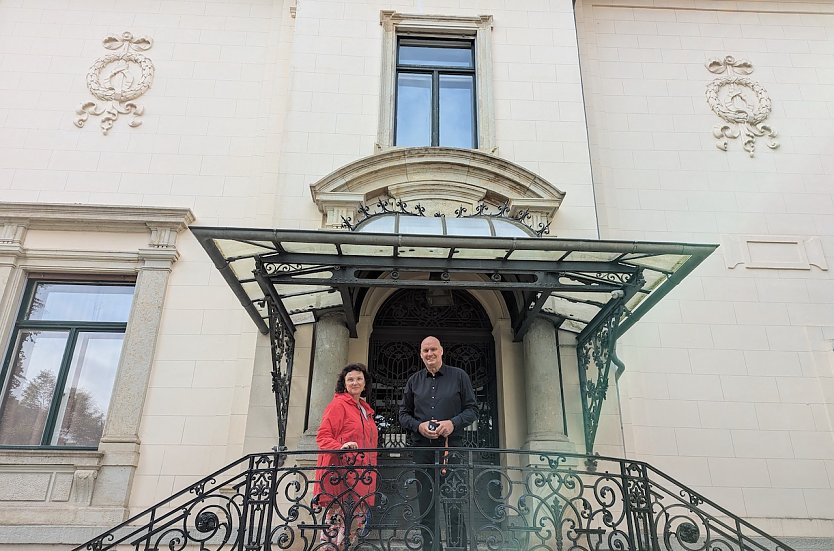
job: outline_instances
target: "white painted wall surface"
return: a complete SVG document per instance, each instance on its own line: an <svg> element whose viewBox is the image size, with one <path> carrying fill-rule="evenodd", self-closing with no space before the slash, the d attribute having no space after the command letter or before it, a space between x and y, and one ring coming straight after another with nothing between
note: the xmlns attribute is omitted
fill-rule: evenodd
<svg viewBox="0 0 834 551"><path fill-rule="evenodd" d="M830 185L834 164L834 13L825 2L634 2L577 2L578 32L570 0L304 1L161 2L141 0L129 3L6 0L0 6L0 200L189 207L200 225L318 228L322 219L309 194L309 185L336 168L374 152L379 104L381 49L380 9L416 14L493 15L495 125L498 155L536 172L567 193L550 233L566 237L716 242L754 236L818 238L828 267L834 266L834 194ZM620 384L625 434L624 448L616 398L612 396L600 434L600 452L639 456L749 518L834 519L834 359L834 283L830 272L814 266L800 270L727 268L723 247L626 336L619 351L628 368ZM195 240L186 231L177 242L181 254L171 276L141 432L142 448L130 506L134 513L246 452L268 448L273 407L261 390L269 369L267 347ZM109 52L100 45L106 35L126 31L154 38L147 55L157 68L152 89L137 101L145 107L142 127L130 129L124 116L105 137L92 116L82 130L73 126L76 106L92 98L83 81L92 62ZM761 140L752 160L732 141L726 153L715 148L711 132L718 120L705 103L704 87L714 77L703 65L711 56L747 57L773 99L772 123L782 147L771 152ZM830 522L766 522L775 534L831 535ZM293 397L294 419L303 418L298 387ZM573 403L568 415L574 435L580 413ZM295 367L300 388L306 380L306 365ZM299 346L299 358L309 358L309 348Z"/></svg>
<svg viewBox="0 0 834 551"><path fill-rule="evenodd" d="M834 130L834 10L829 3L789 2L580 2L576 8L602 238L709 242L723 245L621 341L619 351L628 368L620 383L627 455L642 457L748 518L786 519L762 524L776 534L832 535L834 514L834 351L834 191L832 187ZM765 87L774 105L767 123L778 132L779 148L771 151L759 137L753 159L743 150L739 140L730 140L726 152L716 148L712 130L722 120L708 108L704 88L716 77L705 68L708 60L730 55L753 62L752 78ZM737 248L748 247L751 260L740 264ZM778 269L785 260L799 263L798 269ZM778 243L788 238L801 244Z"/></svg>

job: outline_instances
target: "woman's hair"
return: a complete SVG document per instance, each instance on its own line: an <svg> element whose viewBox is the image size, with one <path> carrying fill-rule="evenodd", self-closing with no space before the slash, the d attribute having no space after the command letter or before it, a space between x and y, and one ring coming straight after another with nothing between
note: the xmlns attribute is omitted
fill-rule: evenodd
<svg viewBox="0 0 834 551"><path fill-rule="evenodd" d="M346 391L345 379L347 374L354 371L358 371L362 373L365 381L365 388L362 393L364 395L370 383L370 376L366 366L361 363L352 363L345 366L340 373L336 384L335 393L345 393Z"/></svg>

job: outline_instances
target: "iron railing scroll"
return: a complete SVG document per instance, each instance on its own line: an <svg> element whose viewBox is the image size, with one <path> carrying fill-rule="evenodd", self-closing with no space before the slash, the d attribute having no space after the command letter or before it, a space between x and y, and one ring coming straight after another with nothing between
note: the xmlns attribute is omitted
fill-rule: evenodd
<svg viewBox="0 0 834 551"><path fill-rule="evenodd" d="M363 551L422 550L424 541L432 541L432 550L464 550L462 540L470 551L794 551L789 546L768 535L703 496L641 461L593 456L594 469L587 468L589 456L509 450L453 448L446 464L403 466L368 466L360 459L372 450L327 451L342 455L337 467L316 471L315 452L264 453L245 456L74 550L101 551L117 548L147 551L198 549L202 551L238 550L243 551ZM447 519L459 514L466 539L449 533ZM431 492L433 507L422 512L419 505L420 492ZM314 496L317 481L327 492Z"/></svg>

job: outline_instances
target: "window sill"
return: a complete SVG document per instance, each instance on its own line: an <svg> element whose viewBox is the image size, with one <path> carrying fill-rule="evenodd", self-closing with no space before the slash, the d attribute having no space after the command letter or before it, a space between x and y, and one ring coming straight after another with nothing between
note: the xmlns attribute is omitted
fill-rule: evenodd
<svg viewBox="0 0 834 551"><path fill-rule="evenodd" d="M28 505L36 504L40 506L72 504L76 506L89 506L95 482L104 454L98 450L41 448L35 449L20 449L0 448L0 509L12 509L23 501Z"/></svg>

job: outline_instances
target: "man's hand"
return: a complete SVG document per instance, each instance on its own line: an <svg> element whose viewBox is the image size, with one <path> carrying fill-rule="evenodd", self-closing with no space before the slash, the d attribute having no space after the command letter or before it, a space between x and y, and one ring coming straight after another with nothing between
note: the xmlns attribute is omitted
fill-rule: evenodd
<svg viewBox="0 0 834 551"><path fill-rule="evenodd" d="M451 420L444 420L437 422L439 426L435 431L439 437L445 438L451 435L454 431L454 425Z"/></svg>
<svg viewBox="0 0 834 551"><path fill-rule="evenodd" d="M438 422L433 420L431 421L424 421L418 425L418 430L421 435L428 439L433 440L439 438L438 430L439 426L432 430L428 427L430 423L438 424Z"/></svg>
<svg viewBox="0 0 834 551"><path fill-rule="evenodd" d="M432 420L430 421L426 421L419 424L418 429L419 433L428 439L433 440L447 437L454 432L454 426L451 420L444 420L442 421ZM429 427L430 424L436 425L433 431Z"/></svg>

